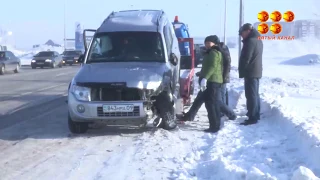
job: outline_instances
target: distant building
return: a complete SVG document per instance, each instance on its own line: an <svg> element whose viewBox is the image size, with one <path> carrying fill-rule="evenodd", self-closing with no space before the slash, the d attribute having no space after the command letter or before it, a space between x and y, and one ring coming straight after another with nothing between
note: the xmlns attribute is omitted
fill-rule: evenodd
<svg viewBox="0 0 320 180"><path fill-rule="evenodd" d="M56 47L61 47L61 45L55 43L51 40L49 40L44 44L46 45Z"/></svg>
<svg viewBox="0 0 320 180"><path fill-rule="evenodd" d="M73 38L66 38L65 41L65 49L83 50L82 51L84 50L83 33L83 28L79 22L76 22L75 25L75 37ZM93 36L87 36L87 39L86 39L88 46Z"/></svg>

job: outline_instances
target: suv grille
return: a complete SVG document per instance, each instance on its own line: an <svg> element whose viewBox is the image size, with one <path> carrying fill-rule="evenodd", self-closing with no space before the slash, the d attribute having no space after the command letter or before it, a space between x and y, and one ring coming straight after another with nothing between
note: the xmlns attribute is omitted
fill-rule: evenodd
<svg viewBox="0 0 320 180"><path fill-rule="evenodd" d="M101 101L134 101L141 100L140 90L135 88L121 88L123 89L117 88L102 88L101 91Z"/></svg>
<svg viewBox="0 0 320 180"><path fill-rule="evenodd" d="M104 114L103 109L102 107L98 107L97 110L97 115L100 117L135 117L140 116L140 111L139 106L134 106L134 108L133 112L119 112L105 113Z"/></svg>

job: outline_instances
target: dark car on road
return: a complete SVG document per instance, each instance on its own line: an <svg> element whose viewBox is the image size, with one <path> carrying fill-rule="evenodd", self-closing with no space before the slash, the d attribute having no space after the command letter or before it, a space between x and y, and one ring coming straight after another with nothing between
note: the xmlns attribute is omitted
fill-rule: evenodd
<svg viewBox="0 0 320 180"><path fill-rule="evenodd" d="M78 50L66 50L68 51L64 51L62 55L63 55L63 63L64 65L68 64L70 65L77 64L78 62L79 57L82 55L82 51Z"/></svg>
<svg viewBox="0 0 320 180"><path fill-rule="evenodd" d="M2 75L6 72L4 71L15 71L13 72L18 73L21 65L20 60L19 58L14 55L11 51L0 51L0 75Z"/></svg>
<svg viewBox="0 0 320 180"><path fill-rule="evenodd" d="M45 68L43 67L48 67L53 68L57 67L57 66L61 68L63 64L62 56L57 52L55 51L42 51L40 52L34 56L31 62L31 65L32 69L36 69L38 67Z"/></svg>

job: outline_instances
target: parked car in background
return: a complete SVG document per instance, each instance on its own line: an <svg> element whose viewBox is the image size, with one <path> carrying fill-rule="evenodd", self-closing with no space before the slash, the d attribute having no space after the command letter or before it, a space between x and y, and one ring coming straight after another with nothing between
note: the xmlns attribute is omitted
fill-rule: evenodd
<svg viewBox="0 0 320 180"><path fill-rule="evenodd" d="M203 56L206 50L205 46L201 45L203 46L198 46L195 50L195 65L196 67L201 64L202 64L203 58Z"/></svg>
<svg viewBox="0 0 320 180"><path fill-rule="evenodd" d="M7 71L15 71L13 72L18 73L20 69L21 63L20 64L20 59L14 55L11 51L0 51L0 75L2 75Z"/></svg>
<svg viewBox="0 0 320 180"><path fill-rule="evenodd" d="M57 52L55 51L42 51L40 52L34 56L31 62L31 65L32 69L36 69L38 67L42 68L47 67L53 68L57 67L57 66L61 68L63 64L62 56Z"/></svg>
<svg viewBox="0 0 320 180"><path fill-rule="evenodd" d="M79 63L78 62L78 58L79 60L80 55L82 55L82 51L78 50L68 50L64 51L62 55L63 55L63 63L64 65L68 64L71 65Z"/></svg>

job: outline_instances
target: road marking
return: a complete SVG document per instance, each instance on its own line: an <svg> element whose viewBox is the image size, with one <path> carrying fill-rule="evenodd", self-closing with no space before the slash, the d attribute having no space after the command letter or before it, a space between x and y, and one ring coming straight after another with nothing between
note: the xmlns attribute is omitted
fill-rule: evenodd
<svg viewBox="0 0 320 180"><path fill-rule="evenodd" d="M66 73L59 73L61 74L57 74L56 77L68 74Z"/></svg>
<svg viewBox="0 0 320 180"><path fill-rule="evenodd" d="M34 92L27 92L20 94L21 96L24 95L32 94Z"/></svg>
<svg viewBox="0 0 320 180"><path fill-rule="evenodd" d="M56 75L56 77L63 76L64 75L65 76L71 74L75 74L75 72L71 72L67 73L61 73Z"/></svg>
<svg viewBox="0 0 320 180"><path fill-rule="evenodd" d="M21 71L21 73L7 74L4 75L6 76L1 77L0 81L2 79L10 79L12 77L17 77L22 75L23 76L29 76L39 74L44 74L48 72L49 73L60 71L67 69L73 69L72 67L65 67L67 68L51 69L45 69L25 70ZM77 68L73 68L75 69Z"/></svg>
<svg viewBox="0 0 320 180"><path fill-rule="evenodd" d="M39 89L36 91L33 92L38 92L50 89L64 85L69 84L67 83L63 83L56 85L47 87L45 88Z"/></svg>
<svg viewBox="0 0 320 180"><path fill-rule="evenodd" d="M20 97L22 96L31 94L43 91L54 88L59 87L65 85L66 85L67 87L68 83L63 83L56 85L47 87L45 88L39 89L35 91L25 92L17 95L11 96L11 98L15 98ZM67 91L67 88L66 89Z"/></svg>

